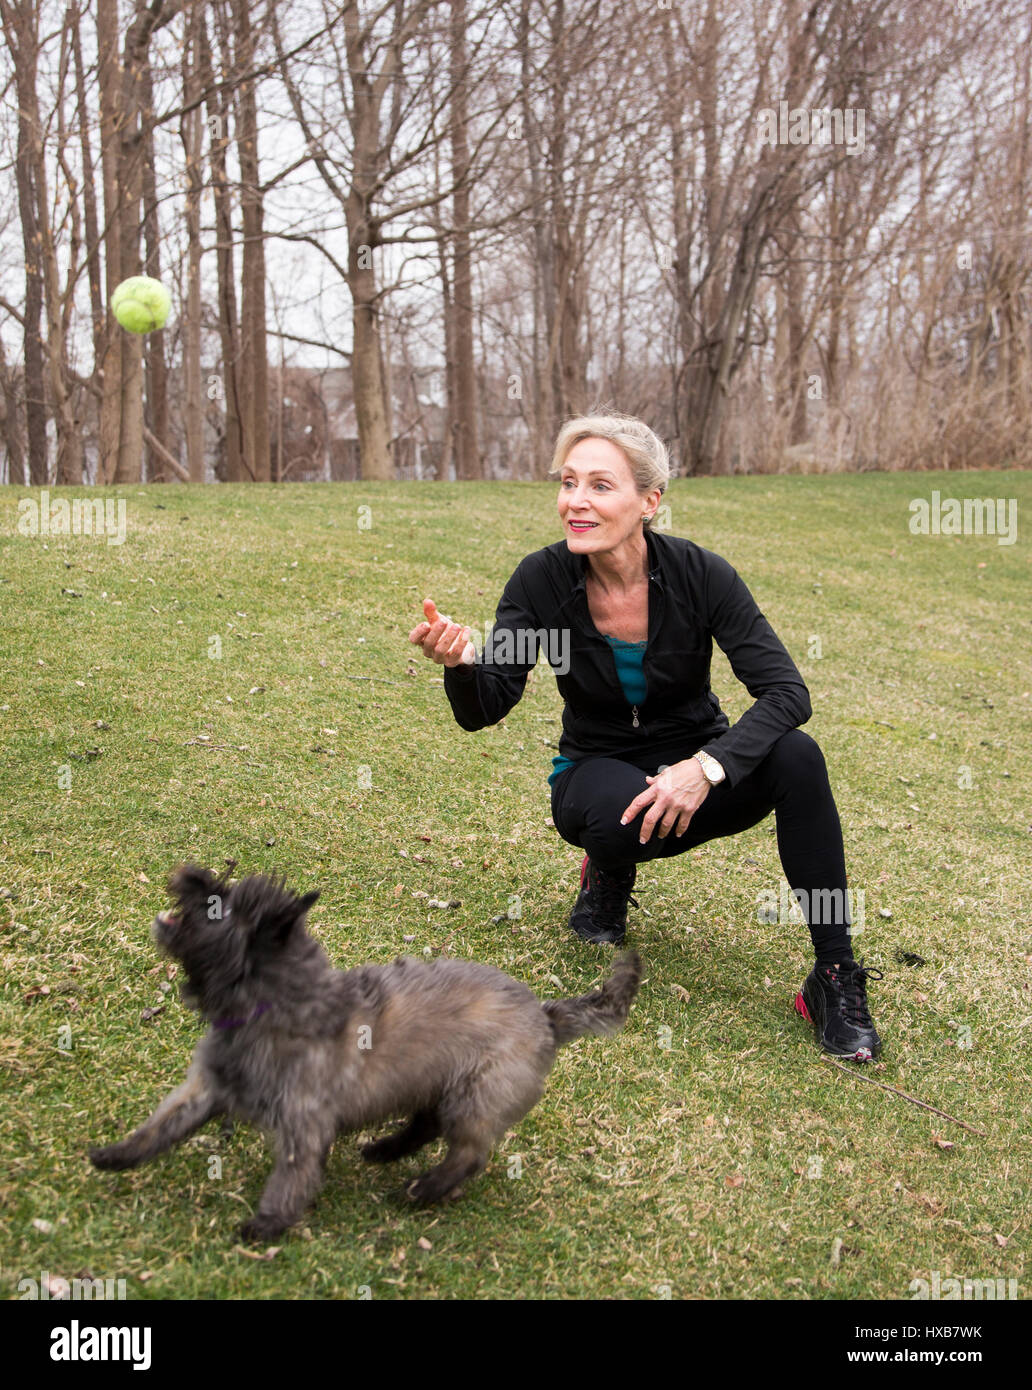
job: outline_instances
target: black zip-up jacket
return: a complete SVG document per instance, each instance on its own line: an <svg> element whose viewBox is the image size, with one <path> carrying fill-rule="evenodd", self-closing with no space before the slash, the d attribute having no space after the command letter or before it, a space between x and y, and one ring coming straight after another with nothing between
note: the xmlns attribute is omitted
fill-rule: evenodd
<svg viewBox="0 0 1032 1390"><path fill-rule="evenodd" d="M642 669L648 686L645 701L632 710L619 682L612 649L590 619L586 591L587 557L572 553L564 539L524 557L504 588L490 637L473 666L445 667L444 686L458 724L470 732L498 722L518 703L543 644L565 703L559 753L568 758L615 757L646 767L680 761L702 749L720 762L732 787L761 762L780 736L811 718L809 692L798 670L735 569L722 557L688 540L645 529L649 571L648 640ZM714 638L755 701L732 727L710 687L710 665Z"/></svg>

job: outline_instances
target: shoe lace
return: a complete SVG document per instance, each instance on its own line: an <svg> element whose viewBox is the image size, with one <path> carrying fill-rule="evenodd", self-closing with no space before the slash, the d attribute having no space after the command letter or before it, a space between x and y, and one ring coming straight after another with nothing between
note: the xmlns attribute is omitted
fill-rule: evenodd
<svg viewBox="0 0 1032 1390"><path fill-rule="evenodd" d="M626 904L630 902L636 909L640 906L629 890L630 875L618 876L605 873L593 865L590 888L598 909L602 911L614 910L619 911L624 909Z"/></svg>
<svg viewBox="0 0 1032 1390"><path fill-rule="evenodd" d="M862 960L848 962L838 967L828 967L828 977L840 987L843 997L843 1013L846 1018L857 1023L861 1027L867 1029L873 1028L873 1021L868 1008L865 983L869 979L882 980L883 973L873 968L864 967Z"/></svg>

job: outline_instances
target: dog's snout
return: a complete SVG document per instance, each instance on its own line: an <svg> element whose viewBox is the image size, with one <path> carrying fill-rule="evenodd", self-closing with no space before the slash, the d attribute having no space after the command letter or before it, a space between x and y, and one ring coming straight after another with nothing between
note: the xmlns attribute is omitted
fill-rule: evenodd
<svg viewBox="0 0 1032 1390"><path fill-rule="evenodd" d="M167 932L178 925L178 918L168 911L162 911L157 914L152 925L152 938L160 945L164 943Z"/></svg>

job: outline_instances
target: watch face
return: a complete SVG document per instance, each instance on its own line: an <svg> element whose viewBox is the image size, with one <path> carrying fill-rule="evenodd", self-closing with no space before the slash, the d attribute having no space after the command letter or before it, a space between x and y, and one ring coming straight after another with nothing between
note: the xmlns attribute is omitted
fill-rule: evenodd
<svg viewBox="0 0 1032 1390"><path fill-rule="evenodd" d="M699 753L696 756L702 767L704 774L711 785L717 785L722 779L722 771L716 761L709 754Z"/></svg>

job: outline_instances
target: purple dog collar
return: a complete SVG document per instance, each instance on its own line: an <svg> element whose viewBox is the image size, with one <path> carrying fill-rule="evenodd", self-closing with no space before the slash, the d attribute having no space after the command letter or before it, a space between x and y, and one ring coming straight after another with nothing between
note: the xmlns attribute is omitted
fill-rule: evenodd
<svg viewBox="0 0 1032 1390"><path fill-rule="evenodd" d="M224 1018L213 1021L213 1027L220 1029L229 1029L242 1026L256 1019L270 1009L271 1005L265 1001L258 1004L249 1016L241 1018Z"/></svg>

